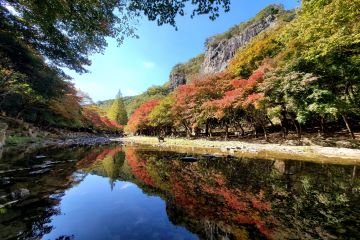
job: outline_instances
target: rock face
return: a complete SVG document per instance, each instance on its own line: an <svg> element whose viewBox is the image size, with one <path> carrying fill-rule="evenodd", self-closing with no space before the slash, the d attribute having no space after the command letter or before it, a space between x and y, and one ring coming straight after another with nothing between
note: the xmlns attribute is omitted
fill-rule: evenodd
<svg viewBox="0 0 360 240"><path fill-rule="evenodd" d="M174 91L178 86L186 84L186 74L184 72L180 72L174 73L175 72L171 73L169 78L170 82L169 92L170 91Z"/></svg>
<svg viewBox="0 0 360 240"><path fill-rule="evenodd" d="M212 43L213 39L209 41L208 48L205 53L205 57L204 61L201 66L200 73L203 74L210 74L219 72L224 70L227 66L231 58L234 57L236 50L242 47L247 43L254 37L263 31L274 25L276 20L276 16L271 14L249 26L242 31L240 35L237 35L229 39L224 39L217 43Z"/></svg>
<svg viewBox="0 0 360 240"><path fill-rule="evenodd" d="M208 40L208 47L204 54L189 60L187 63L175 65L169 77L170 86L169 87L169 92L174 91L178 86L186 84L189 75L196 74L210 74L217 73L224 70L228 65L229 61L233 58L237 50L245 45L253 38L265 30L274 25L277 19L275 13L270 13L247 27L238 34L228 39L224 39L219 41L213 37ZM195 66L197 68L189 69Z"/></svg>

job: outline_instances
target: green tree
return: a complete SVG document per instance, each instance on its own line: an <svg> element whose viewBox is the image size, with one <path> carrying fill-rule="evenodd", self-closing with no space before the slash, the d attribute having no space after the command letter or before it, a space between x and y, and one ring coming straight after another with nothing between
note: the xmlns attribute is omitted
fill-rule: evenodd
<svg viewBox="0 0 360 240"><path fill-rule="evenodd" d="M292 71L310 73L320 77L317 82L311 86L318 89L313 89L308 99L313 99L309 109L322 116L330 111L332 115L340 115L353 139L355 138L348 120L347 115L351 114L359 116L359 110L360 88L359 79L360 73L359 69L360 61L360 24L359 20L360 8L360 0L325 0L321 1L311 0L307 0L303 2L298 18L288 25L286 30L281 37L285 45L285 54L286 63Z"/></svg>
<svg viewBox="0 0 360 240"><path fill-rule="evenodd" d="M128 119L127 114L124 103L122 95L120 89L117 95L116 94L116 99L115 99L107 113L108 118L111 120L115 121L120 124L123 125L124 125L127 123Z"/></svg>
<svg viewBox="0 0 360 240"><path fill-rule="evenodd" d="M216 18L221 8L229 11L230 0L221 0L217 1L205 0L188 1L190 0L159 1L147 0L142 1L132 0L103 0L91 1L75 0L71 1L55 0L40 1L36 0L0 0L0 32L16 36L58 66L71 68L79 72L85 72L84 66L92 64L87 55L96 52L102 52L107 45L105 37L115 37L120 44L125 37L136 36L136 21L143 15L147 16L150 21L157 21L158 25L169 24L175 26L175 18L179 15L183 16L186 2L193 4L193 16L199 14L208 14L212 20Z"/></svg>
<svg viewBox="0 0 360 240"><path fill-rule="evenodd" d="M167 134L172 127L173 127L174 123L174 119L171 112L171 108L174 104L175 100L174 94L171 94L161 100L160 101L158 105L151 111L149 115L150 123L151 126L157 128L161 131L163 131Z"/></svg>

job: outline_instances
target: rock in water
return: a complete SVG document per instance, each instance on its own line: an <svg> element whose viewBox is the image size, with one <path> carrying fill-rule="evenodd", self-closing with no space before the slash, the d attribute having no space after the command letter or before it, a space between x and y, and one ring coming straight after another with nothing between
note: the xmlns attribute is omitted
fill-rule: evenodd
<svg viewBox="0 0 360 240"><path fill-rule="evenodd" d="M18 189L11 193L12 198L15 200L21 199L27 197L29 194L30 196L30 191L28 189L24 188L19 188L21 189Z"/></svg>

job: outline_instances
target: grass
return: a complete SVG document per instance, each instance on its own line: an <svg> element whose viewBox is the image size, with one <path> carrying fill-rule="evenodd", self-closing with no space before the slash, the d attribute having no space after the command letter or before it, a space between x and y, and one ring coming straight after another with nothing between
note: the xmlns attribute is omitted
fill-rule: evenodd
<svg viewBox="0 0 360 240"><path fill-rule="evenodd" d="M12 136L7 136L5 142L5 146L22 146L31 143L39 143L43 140L40 138L33 138L29 136L23 136L16 135Z"/></svg>

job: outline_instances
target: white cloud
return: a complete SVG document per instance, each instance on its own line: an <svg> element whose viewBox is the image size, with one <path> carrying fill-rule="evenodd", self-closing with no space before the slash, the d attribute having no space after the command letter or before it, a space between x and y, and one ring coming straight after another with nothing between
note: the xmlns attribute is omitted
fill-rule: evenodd
<svg viewBox="0 0 360 240"><path fill-rule="evenodd" d="M132 89L126 89L125 95L130 96L138 95L138 92Z"/></svg>
<svg viewBox="0 0 360 240"><path fill-rule="evenodd" d="M120 188L120 190L123 190L133 186L133 184L129 183L124 183Z"/></svg>
<svg viewBox="0 0 360 240"><path fill-rule="evenodd" d="M116 93L111 94L114 90L112 85L99 83L92 81L93 82L80 79L75 81L75 86L79 89L90 95L90 96L95 102L99 100L110 99L114 97Z"/></svg>
<svg viewBox="0 0 360 240"><path fill-rule="evenodd" d="M153 69L155 67L155 63L150 61L143 61L143 66L147 69Z"/></svg>

